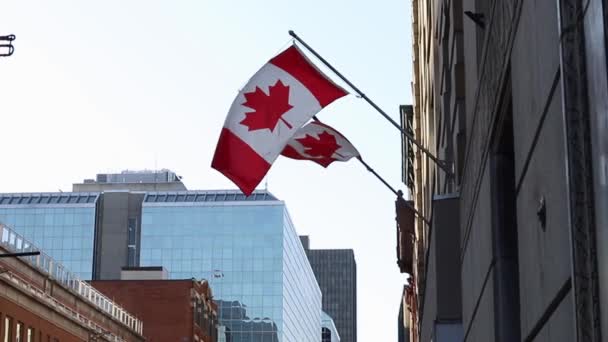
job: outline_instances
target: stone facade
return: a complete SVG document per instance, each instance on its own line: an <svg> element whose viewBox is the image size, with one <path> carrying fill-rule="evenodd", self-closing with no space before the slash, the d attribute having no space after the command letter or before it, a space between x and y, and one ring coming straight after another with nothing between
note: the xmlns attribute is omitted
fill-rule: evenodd
<svg viewBox="0 0 608 342"><path fill-rule="evenodd" d="M510 1L486 0L413 0L414 62L414 135L440 159L453 165L453 177L449 177L420 152L416 152L415 180L412 192L416 208L434 221L430 227L417 218L415 235L413 281L417 310L412 316L412 324L420 329L411 341L441 341L438 324L445 317L435 316L432 308L450 289L439 290L441 266L432 249L439 243L441 227L436 221L439 200L447 195L459 198L458 223L452 227L459 230L458 274L450 276L454 284L453 295L462 297L459 321L461 325L461 341L601 341L601 324L606 325L600 282L605 277L598 266L607 261L601 257L606 244L597 238L606 236L599 222L606 222L596 209L606 198L602 170L605 154L599 132L606 132L605 108L606 70L605 39L597 39L606 26L606 2L594 2L592 14L588 2L573 0ZM592 47L588 42L591 36L596 38Z"/></svg>

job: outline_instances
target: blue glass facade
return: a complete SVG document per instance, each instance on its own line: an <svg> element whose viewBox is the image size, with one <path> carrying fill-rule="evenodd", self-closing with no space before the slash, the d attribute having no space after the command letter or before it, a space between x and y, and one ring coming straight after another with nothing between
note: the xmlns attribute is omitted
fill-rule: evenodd
<svg viewBox="0 0 608 342"><path fill-rule="evenodd" d="M0 221L30 241L52 258L58 261L81 279L87 280L92 278L95 223L95 202L97 198L96 194L73 195L69 193L63 194L36 194L8 195L0 196Z"/></svg>
<svg viewBox="0 0 608 342"><path fill-rule="evenodd" d="M246 201L222 202L178 202L162 203L145 200L142 211L140 266L165 266L173 279L197 277L209 279L219 306L219 317L224 330L225 341L237 342L248 341L271 342L319 342L321 329L321 293L295 230L283 202L274 200L250 202Z"/></svg>

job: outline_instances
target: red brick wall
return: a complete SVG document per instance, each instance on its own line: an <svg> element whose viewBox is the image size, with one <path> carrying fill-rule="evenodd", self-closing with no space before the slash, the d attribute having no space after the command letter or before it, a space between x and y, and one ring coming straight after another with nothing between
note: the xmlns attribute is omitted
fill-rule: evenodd
<svg viewBox="0 0 608 342"><path fill-rule="evenodd" d="M5 317L8 316L12 318L11 337L10 342L15 341L16 326L18 322L23 322L23 327L22 332L23 336L22 341L27 342L26 335L28 326L34 329L34 342L53 342L56 340L62 342L83 341L83 340L63 329L53 324L46 319L38 316L9 301L4 298L0 298L0 340L4 339L5 329ZM42 335L42 340L39 339Z"/></svg>
<svg viewBox="0 0 608 342"><path fill-rule="evenodd" d="M120 281L92 281L91 284L100 291L123 307L128 311L143 321L144 329L143 334L148 342L194 342L193 311L191 304L191 289L193 284L192 280L154 280L136 281L122 280Z"/></svg>
<svg viewBox="0 0 608 342"><path fill-rule="evenodd" d="M62 286L23 260L16 258L4 258L0 260L0 273L7 271L14 276L21 279L41 291L45 291L47 295L51 296L67 307L106 330L129 341L142 341L143 337L132 331L91 303ZM83 334L85 327L80 327L80 333L76 329L76 334L81 337L86 336L86 332ZM22 307L29 309L33 312L39 313L39 311L27 307L24 303L20 303ZM0 282L0 292L4 289L4 280ZM5 249L0 246L0 253L6 253ZM49 322L57 322L59 321L48 318ZM9 298L4 293L0 293L5 298ZM0 304L0 313L3 307ZM47 342L46 338L41 342ZM16 291L21 293L21 289ZM45 304L38 303L42 306Z"/></svg>

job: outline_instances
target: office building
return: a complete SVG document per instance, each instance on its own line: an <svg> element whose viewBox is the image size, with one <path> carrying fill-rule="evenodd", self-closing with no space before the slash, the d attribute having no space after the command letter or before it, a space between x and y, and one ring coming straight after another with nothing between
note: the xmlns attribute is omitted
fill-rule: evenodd
<svg viewBox="0 0 608 342"><path fill-rule="evenodd" d="M322 293L323 310L333 319L339 334L342 342L357 341L357 280L356 265L353 249L310 249L309 236L301 236L300 238L309 260Z"/></svg>
<svg viewBox="0 0 608 342"><path fill-rule="evenodd" d="M142 332L148 342L178 341L217 342L218 319L217 314L217 306L212 300L213 294L208 282L204 280L200 281L194 279L176 280L164 279L161 266L147 268L124 268L121 280L104 280L92 281L91 285L102 293L120 303L123 307L146 323Z"/></svg>
<svg viewBox="0 0 608 342"><path fill-rule="evenodd" d="M64 265L81 279L91 279L93 268L94 243L96 226L96 205L99 198L99 193L40 193L36 194L0 194L0 222L11 227L25 238L35 243L47 254Z"/></svg>
<svg viewBox="0 0 608 342"><path fill-rule="evenodd" d="M413 0L413 106L402 111L402 124L406 129L409 121L416 139L444 163L440 166L424 154L404 141L402 150L403 172L415 207L424 216L397 223L399 230L413 233L411 255L399 258L411 263L411 275L413 280L410 307L414 341L602 341L608 332L608 311L608 251L606 240L608 184L605 180L606 140L606 99L608 79L606 47L606 3L601 1L566 0L548 1Z"/></svg>
<svg viewBox="0 0 608 342"><path fill-rule="evenodd" d="M220 323L224 326L227 340L235 342L246 341L267 341L297 342L318 341L321 331L321 292L284 203L265 191L256 192L248 198L236 191L191 191L174 193L160 192L147 192L142 205L141 244L141 266L163 266L168 269L172 278L208 278L219 306Z"/></svg>
<svg viewBox="0 0 608 342"><path fill-rule="evenodd" d="M218 316L222 326L219 335L233 342L254 340L261 338L271 341L317 341L321 332L321 293L284 203L265 191L257 191L248 197L237 191L188 191L175 173L166 170L158 172L125 172L118 174L98 175L96 179L74 184L73 193L0 194L0 221L14 224L15 229L37 243L52 247L49 253L62 262L77 265L83 279L106 280L120 279L122 267L161 266L167 268L171 279L209 279L218 303Z"/></svg>
<svg viewBox="0 0 608 342"><path fill-rule="evenodd" d="M41 255L22 257L8 257L0 258L0 336L2 341L114 341L130 341L137 342L146 340L142 334L143 322L131 312L126 311L122 306L81 280L62 265L54 260L42 251ZM10 228L0 224L0 254L40 251L37 247Z"/></svg>

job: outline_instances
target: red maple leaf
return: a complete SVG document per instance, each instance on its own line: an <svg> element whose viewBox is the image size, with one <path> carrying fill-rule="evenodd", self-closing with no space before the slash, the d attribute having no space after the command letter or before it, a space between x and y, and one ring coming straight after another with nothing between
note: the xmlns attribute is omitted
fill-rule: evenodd
<svg viewBox="0 0 608 342"><path fill-rule="evenodd" d="M318 139L310 135L306 134L304 138L294 139L305 147L305 153L312 157L319 157L325 159L331 159L333 155L341 146L337 142L335 136L331 134L326 131L321 132L323 133L318 134Z"/></svg>
<svg viewBox="0 0 608 342"><path fill-rule="evenodd" d="M254 92L249 92L244 94L246 102L241 105L254 109L254 111L245 113L245 118L239 124L247 126L249 131L268 129L272 132L276 127L280 119L290 129L294 128L282 116L293 107L289 103L289 86L285 86L279 79L274 85L270 86L268 95L261 89L257 86Z"/></svg>

